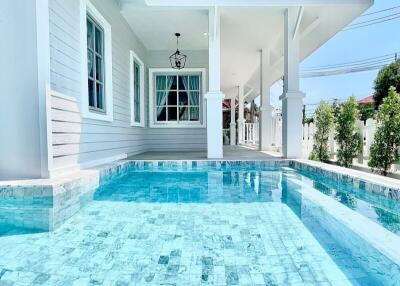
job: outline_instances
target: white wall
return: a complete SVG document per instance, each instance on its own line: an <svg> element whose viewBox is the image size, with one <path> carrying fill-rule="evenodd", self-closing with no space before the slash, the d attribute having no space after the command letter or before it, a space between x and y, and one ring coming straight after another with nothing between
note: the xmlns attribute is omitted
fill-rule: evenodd
<svg viewBox="0 0 400 286"><path fill-rule="evenodd" d="M37 44L37 29L41 29L37 22L36 12L41 13L36 10L36 1L14 0L1 0L0 5L0 61L1 65L0 74L0 96L1 100L0 109L0 179L35 178L48 175L42 171L47 169L47 156L41 148L41 144L46 144L46 134L40 129L44 113L41 108L45 106L45 85L42 81L41 67L47 62L42 60L38 66L38 59L41 55L40 47L41 43Z"/></svg>
<svg viewBox="0 0 400 286"><path fill-rule="evenodd" d="M200 128L148 128L148 68L161 67L170 67L169 56L174 51L147 51L120 13L117 1L105 0L92 0L93 4L111 25L113 74L113 122L98 121L84 118L79 122L67 116L57 119L52 123L57 127L53 129L54 145L54 169L77 165L88 166L107 158L111 160L125 155L129 156L147 151L159 151L206 150L206 128ZM78 0L49 0L50 29L51 73L51 86L53 90L64 95L75 97L79 102L81 88L80 49L80 26L79 22L80 6ZM131 48L141 59L145 65L145 114L146 128L130 127L129 52ZM187 67L207 67L208 61L208 51L189 51Z"/></svg>
<svg viewBox="0 0 400 286"><path fill-rule="evenodd" d="M146 65L147 57L147 51L135 35L120 13L116 1L104 0L91 1L111 25L112 33L113 111L113 122L101 121L83 118L81 123L77 122L68 122L68 130L58 129L57 135L68 133L67 140L54 146L54 168L59 168L68 165L79 164L86 166L107 158L112 159L122 155L130 155L145 152L148 148L148 142L145 128L130 126L130 52L131 48L139 56ZM51 83L52 89L65 95L72 96L79 100L81 87L80 72L80 43L79 37L80 33L79 14L80 5L78 0L50 0L50 35L51 57ZM147 83L145 90L147 95Z"/></svg>
<svg viewBox="0 0 400 286"><path fill-rule="evenodd" d="M160 151L179 151L202 150L207 150L207 141L206 128L148 128L149 150ZM186 68L205 68L208 72L208 51L183 51L188 57L186 64ZM175 51L150 51L148 54L148 68L170 68L169 56ZM205 104L203 104L203 108L205 108Z"/></svg>
<svg viewBox="0 0 400 286"><path fill-rule="evenodd" d="M0 179L44 177L43 169L55 174L62 169L74 169L88 166L104 161L149 151L165 151L206 150L206 128L148 128L148 68L170 67L168 56L174 51L147 51L120 13L118 1L110 0L91 0L93 4L110 24L112 32L113 118L112 122L81 118L81 52L86 53L86 50L81 50L80 35L80 0L40 0L35 1L15 0L3 0L0 5L0 30L2 37L0 44L0 54L2 66L0 80L0 94L2 101L0 117L0 133L1 137L0 154ZM145 64L145 128L130 126L130 50L134 51ZM208 51L185 51L188 55L187 67L208 68ZM46 7L48 1L48 7L46 21L47 32L36 33L36 4L41 3L42 7ZM47 71L46 82L51 90L48 100L50 111L41 112L46 105L46 94L43 90L43 75L39 71ZM47 130L43 128L48 120L50 148L47 148ZM42 50L48 52L44 61L36 59L44 54ZM46 48L35 49L40 41ZM47 161L47 151L50 157Z"/></svg>

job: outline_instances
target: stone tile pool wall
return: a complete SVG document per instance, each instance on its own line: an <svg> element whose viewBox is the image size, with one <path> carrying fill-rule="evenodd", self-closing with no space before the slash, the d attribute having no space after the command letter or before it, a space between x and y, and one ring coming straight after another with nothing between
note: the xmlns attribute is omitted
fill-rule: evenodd
<svg viewBox="0 0 400 286"><path fill-rule="evenodd" d="M350 174L352 170L341 168L347 171L347 173L330 170L328 169L331 165L325 164L325 168L315 165L316 163L310 161L306 163L301 161L293 160L289 162L289 166L297 170L311 172L319 176L331 179L341 183L349 183L355 188L379 195L393 200L400 201L400 181L397 186L387 185L383 182L378 183ZM366 176L370 174L365 173Z"/></svg>
<svg viewBox="0 0 400 286"><path fill-rule="evenodd" d="M90 199L96 189L99 185L99 176L93 173L89 176L85 176L59 182L53 184L33 185L6 185L0 186L0 225L5 225L37 231L51 231L59 227L68 219L78 212Z"/></svg>
<svg viewBox="0 0 400 286"><path fill-rule="evenodd" d="M400 238L366 218L342 205L333 199L313 190L303 188L299 185L292 181L289 189L299 192L298 200L301 216L303 221L307 221L308 216L313 221L317 222L323 229L329 233L342 248L349 252L359 265L365 269L369 269L369 273L378 281L385 285L397 285L395 281L400 281L400 253L398 247L400 242ZM345 265L344 268L351 267L351 265Z"/></svg>

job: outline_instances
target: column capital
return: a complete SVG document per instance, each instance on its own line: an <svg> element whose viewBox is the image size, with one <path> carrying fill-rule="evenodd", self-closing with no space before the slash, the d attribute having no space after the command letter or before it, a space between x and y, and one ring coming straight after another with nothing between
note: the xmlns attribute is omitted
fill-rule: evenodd
<svg viewBox="0 0 400 286"><path fill-rule="evenodd" d="M226 97L225 96L221 91L210 91L205 94L205 99L208 100L222 100Z"/></svg>
<svg viewBox="0 0 400 286"><path fill-rule="evenodd" d="M235 122L231 122L230 125L232 127L236 127L236 123Z"/></svg>
<svg viewBox="0 0 400 286"><path fill-rule="evenodd" d="M245 123L245 119L238 119L237 122L240 123Z"/></svg>
<svg viewBox="0 0 400 286"><path fill-rule="evenodd" d="M279 98L280 100L295 99L303 99L305 97L305 93L304 93L300 91L286 91L288 92L284 92Z"/></svg>

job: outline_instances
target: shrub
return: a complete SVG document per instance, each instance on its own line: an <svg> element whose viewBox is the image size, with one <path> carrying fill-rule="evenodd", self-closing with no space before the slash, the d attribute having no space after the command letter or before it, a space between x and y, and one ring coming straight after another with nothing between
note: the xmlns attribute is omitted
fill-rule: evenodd
<svg viewBox="0 0 400 286"><path fill-rule="evenodd" d="M366 104L360 105L358 106L359 116L360 120L365 121L368 119L373 118L375 113L374 104L370 103L372 104Z"/></svg>
<svg viewBox="0 0 400 286"><path fill-rule="evenodd" d="M378 74L375 80L375 84L374 89L375 89L374 96L375 108L378 109L383 100L388 94L389 89L392 85L399 93L400 91L400 59L393 63L381 69Z"/></svg>
<svg viewBox="0 0 400 286"><path fill-rule="evenodd" d="M358 128L357 124L358 116L358 111L356 99L353 95L345 102L341 104L336 120L336 128L335 139L338 144L337 160L339 164L345 167L350 167L354 158L360 153L362 145L361 144L361 139Z"/></svg>
<svg viewBox="0 0 400 286"><path fill-rule="evenodd" d="M370 149L370 160L368 164L372 169L374 171L378 171L386 176L388 171L393 163L399 159L400 135L400 95L396 91L394 87L390 87L388 95L383 101L383 103L379 108L378 117L378 123L373 142Z"/></svg>
<svg viewBox="0 0 400 286"><path fill-rule="evenodd" d="M328 141L330 132L333 125L334 119L332 107L325 102L321 101L315 112L315 122L316 130L314 136L313 152L309 155L311 160L317 160L327 162L329 159Z"/></svg>

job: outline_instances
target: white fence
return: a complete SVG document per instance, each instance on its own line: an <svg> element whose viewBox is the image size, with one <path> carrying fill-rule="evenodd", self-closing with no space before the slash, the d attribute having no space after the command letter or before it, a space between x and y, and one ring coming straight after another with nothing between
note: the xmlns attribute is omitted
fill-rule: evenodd
<svg viewBox="0 0 400 286"><path fill-rule="evenodd" d="M370 147L373 141L376 128L376 121L372 119L368 119L366 122L362 121L358 121L360 135L362 139L363 147L363 152L358 161L361 163L368 161L369 157L369 153ZM315 124L313 123L303 125L303 156L307 159L312 151L314 141L313 139L315 131ZM328 143L331 159L335 160L336 153L337 149L337 145L334 139L334 135L333 130L330 135Z"/></svg>

